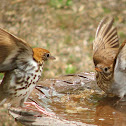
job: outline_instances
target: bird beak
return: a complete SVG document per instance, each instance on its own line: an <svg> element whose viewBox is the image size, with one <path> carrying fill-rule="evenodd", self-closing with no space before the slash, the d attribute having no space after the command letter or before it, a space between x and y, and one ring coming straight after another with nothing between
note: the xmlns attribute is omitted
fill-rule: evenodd
<svg viewBox="0 0 126 126"><path fill-rule="evenodd" d="M100 68L96 67L95 66L95 70L98 72L102 72L102 70Z"/></svg>
<svg viewBox="0 0 126 126"><path fill-rule="evenodd" d="M55 57L50 55L49 59L53 60L57 59Z"/></svg>

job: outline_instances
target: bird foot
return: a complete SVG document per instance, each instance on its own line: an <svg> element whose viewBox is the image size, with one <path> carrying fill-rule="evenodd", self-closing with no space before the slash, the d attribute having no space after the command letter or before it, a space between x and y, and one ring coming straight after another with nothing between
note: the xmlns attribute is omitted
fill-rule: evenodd
<svg viewBox="0 0 126 126"><path fill-rule="evenodd" d="M54 113L50 113L48 112L43 108L36 103L34 102L25 102L23 103L27 106L24 108L31 110L36 111L40 113L44 114L48 116L55 116L55 114ZM29 107L33 106L37 109L35 109Z"/></svg>
<svg viewBox="0 0 126 126"><path fill-rule="evenodd" d="M113 106L117 106L119 104L120 100L116 101L113 105Z"/></svg>
<svg viewBox="0 0 126 126"><path fill-rule="evenodd" d="M115 102L117 103L114 103L114 106L116 106L120 104L120 103L125 101L126 100L122 97Z"/></svg>

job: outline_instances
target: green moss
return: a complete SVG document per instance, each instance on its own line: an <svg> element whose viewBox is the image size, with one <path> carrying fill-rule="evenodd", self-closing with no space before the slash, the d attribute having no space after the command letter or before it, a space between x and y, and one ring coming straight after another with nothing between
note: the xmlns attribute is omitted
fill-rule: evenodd
<svg viewBox="0 0 126 126"><path fill-rule="evenodd" d="M71 0L50 0L49 3L49 5L55 8L59 8L58 9L60 8L69 7L72 5L73 1Z"/></svg>
<svg viewBox="0 0 126 126"><path fill-rule="evenodd" d="M67 35L64 39L64 43L68 45L70 45L72 42L72 37L69 35Z"/></svg>
<svg viewBox="0 0 126 126"><path fill-rule="evenodd" d="M91 43L93 43L94 37L92 36L90 36L88 41Z"/></svg>
<svg viewBox="0 0 126 126"><path fill-rule="evenodd" d="M3 73L0 73L0 79L2 79L4 75Z"/></svg>
<svg viewBox="0 0 126 126"><path fill-rule="evenodd" d="M125 34L123 32L119 32L120 39L121 38L125 38Z"/></svg>
<svg viewBox="0 0 126 126"><path fill-rule="evenodd" d="M76 73L76 67L70 64L67 66L65 73L66 71L66 74L71 74Z"/></svg>
<svg viewBox="0 0 126 126"><path fill-rule="evenodd" d="M103 7L104 13L110 13L111 11L109 8Z"/></svg>

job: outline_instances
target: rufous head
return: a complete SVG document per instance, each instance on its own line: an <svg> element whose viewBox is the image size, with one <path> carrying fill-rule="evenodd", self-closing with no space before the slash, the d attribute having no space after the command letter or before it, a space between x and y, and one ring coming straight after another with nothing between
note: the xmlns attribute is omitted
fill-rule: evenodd
<svg viewBox="0 0 126 126"><path fill-rule="evenodd" d="M51 53L47 50L42 48L33 48L33 57L35 60L36 61L39 63L42 63L43 61L47 61L48 59L55 60L56 58L50 54Z"/></svg>

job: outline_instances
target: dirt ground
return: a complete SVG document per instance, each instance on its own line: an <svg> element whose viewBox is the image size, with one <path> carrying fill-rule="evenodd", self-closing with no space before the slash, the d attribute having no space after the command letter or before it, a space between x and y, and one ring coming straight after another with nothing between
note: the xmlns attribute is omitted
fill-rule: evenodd
<svg viewBox="0 0 126 126"><path fill-rule="evenodd" d="M126 0L0 0L0 27L3 28L19 37L20 37L30 43L32 47L41 47L49 50L56 58L56 60L52 62L46 62L44 68L43 76L42 79L50 78L54 78L64 74L75 73L84 71L88 72L90 71L94 71L93 67L92 56L92 44L95 34L96 29L99 22L103 17L107 15L115 17L115 25L117 26L119 38L120 38L120 42L124 41L126 32ZM7 111L1 107L0 111L0 126L11 126L13 123L13 126L18 126L11 117L7 115Z"/></svg>

